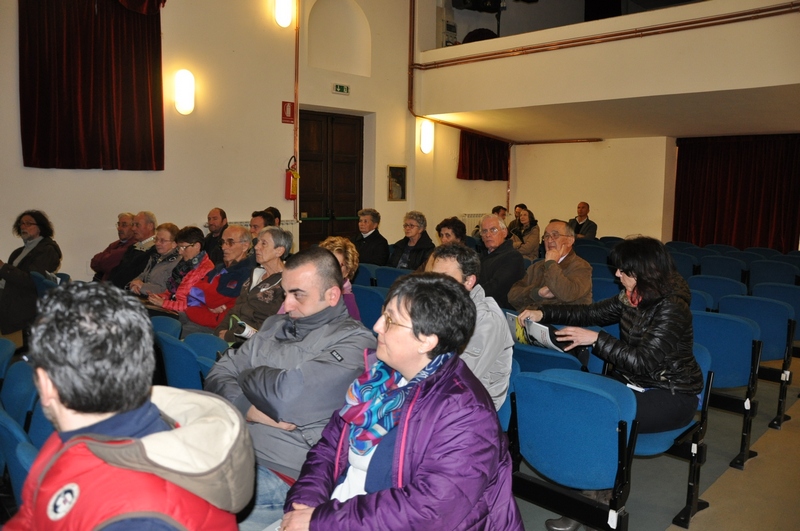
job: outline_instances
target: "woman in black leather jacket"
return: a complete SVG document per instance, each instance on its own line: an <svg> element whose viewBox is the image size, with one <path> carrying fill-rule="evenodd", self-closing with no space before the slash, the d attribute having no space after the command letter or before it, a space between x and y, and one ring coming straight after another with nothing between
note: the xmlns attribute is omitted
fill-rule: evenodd
<svg viewBox="0 0 800 531"><path fill-rule="evenodd" d="M595 355L614 365L611 376L627 384L635 390L640 433L660 432L680 428L692 420L703 383L701 371L693 356L693 339L692 316L689 308L690 292L686 283L676 271L671 257L662 243L652 238L638 237L620 242L611 252L611 261L617 268L616 275L626 290L617 296L588 305L551 305L538 310L525 310L518 319L573 325L556 332L561 340L573 342L566 350L583 345L591 345ZM603 331L598 332L579 327L592 325L605 326L618 322L620 326L620 340Z"/></svg>

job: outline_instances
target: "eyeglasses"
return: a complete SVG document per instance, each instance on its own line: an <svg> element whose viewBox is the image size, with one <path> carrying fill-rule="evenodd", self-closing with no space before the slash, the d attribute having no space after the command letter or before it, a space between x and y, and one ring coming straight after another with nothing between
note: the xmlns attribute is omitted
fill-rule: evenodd
<svg viewBox="0 0 800 531"><path fill-rule="evenodd" d="M388 331L392 325L397 326L413 330L413 327L408 325L404 325L399 323L394 322L388 313L389 312L384 312L383 315L386 325L386 330Z"/></svg>
<svg viewBox="0 0 800 531"><path fill-rule="evenodd" d="M220 245L223 246L233 246L236 244L246 244L250 242L242 241L237 241L232 239L228 239L226 240L222 240Z"/></svg>
<svg viewBox="0 0 800 531"><path fill-rule="evenodd" d="M155 238L155 243L164 244L173 242L175 240Z"/></svg>
<svg viewBox="0 0 800 531"><path fill-rule="evenodd" d="M405 229L414 228L419 228L419 225L406 223L401 226Z"/></svg>
<svg viewBox="0 0 800 531"><path fill-rule="evenodd" d="M500 231L500 227L492 227L488 229L481 229L480 234L482 235L486 235L490 233L492 234L496 234Z"/></svg>
<svg viewBox="0 0 800 531"><path fill-rule="evenodd" d="M554 233L545 233L543 236L543 240L546 241L551 240L555 240L565 235L563 235L557 232L552 232Z"/></svg>
<svg viewBox="0 0 800 531"><path fill-rule="evenodd" d="M197 243L192 243L190 244L179 245L178 244L177 249L179 252L183 252L187 249L194 246Z"/></svg>

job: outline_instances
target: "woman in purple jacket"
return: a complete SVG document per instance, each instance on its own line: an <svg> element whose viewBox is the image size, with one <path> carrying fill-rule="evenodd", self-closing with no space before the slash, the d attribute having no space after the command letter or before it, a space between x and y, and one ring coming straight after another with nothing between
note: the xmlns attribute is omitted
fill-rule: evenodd
<svg viewBox="0 0 800 531"><path fill-rule="evenodd" d="M491 399L477 379L458 356L468 341L475 323L475 309L466 290L452 278L426 272L399 278L389 291L385 312L373 328L378 335L377 362L350 386L344 407L333 415L318 443L310 450L300 476L288 494L280 529L288 531L341 529L388 530L523 530L522 521L511 490L511 463L505 435L501 431Z"/></svg>

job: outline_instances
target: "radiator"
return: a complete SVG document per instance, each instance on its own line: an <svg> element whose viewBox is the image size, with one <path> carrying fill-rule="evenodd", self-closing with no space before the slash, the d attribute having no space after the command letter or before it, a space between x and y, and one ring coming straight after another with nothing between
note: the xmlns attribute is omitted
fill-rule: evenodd
<svg viewBox="0 0 800 531"><path fill-rule="evenodd" d="M461 215L461 220L465 223L468 235L472 233L476 226L478 226L482 217L486 215L485 213L478 213L466 214L467 213Z"/></svg>

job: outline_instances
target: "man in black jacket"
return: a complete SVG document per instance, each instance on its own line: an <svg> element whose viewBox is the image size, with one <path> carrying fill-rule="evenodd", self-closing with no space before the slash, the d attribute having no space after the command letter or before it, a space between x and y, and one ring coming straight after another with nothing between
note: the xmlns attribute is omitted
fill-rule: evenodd
<svg viewBox="0 0 800 531"><path fill-rule="evenodd" d="M152 212L142 211L134 216L133 227L133 236L138 242L126 250L118 266L113 269L108 279L112 284L120 288L125 288L129 282L138 276L145 268L151 255L156 252L154 247L155 239L155 229L158 224L155 216Z"/></svg>
<svg viewBox="0 0 800 531"><path fill-rule="evenodd" d="M481 269L478 282L484 289L486 296L493 297L500 307L506 309L512 309L508 299L508 293L512 285L524 276L525 272L523 256L513 247L513 241L506 239L508 230L504 222L496 215L487 215L482 218L480 225L480 233L485 249L481 251Z"/></svg>
<svg viewBox="0 0 800 531"><path fill-rule="evenodd" d="M358 224L359 228L359 234L352 239L359 254L359 263L363 263L374 264L380 266L385 266L389 258L389 247L388 242L385 237L381 235L378 229L380 221L380 213L374 209L369 208L358 211L359 220Z"/></svg>

